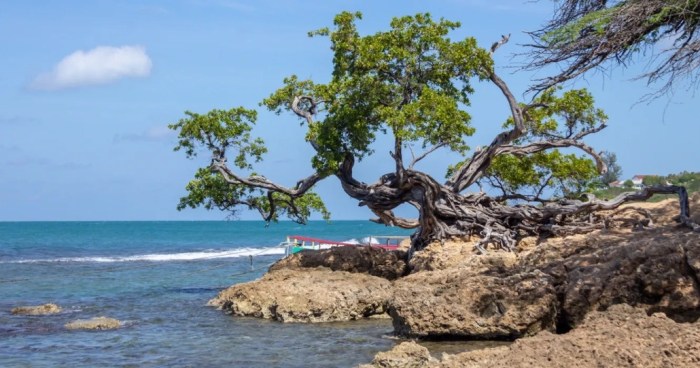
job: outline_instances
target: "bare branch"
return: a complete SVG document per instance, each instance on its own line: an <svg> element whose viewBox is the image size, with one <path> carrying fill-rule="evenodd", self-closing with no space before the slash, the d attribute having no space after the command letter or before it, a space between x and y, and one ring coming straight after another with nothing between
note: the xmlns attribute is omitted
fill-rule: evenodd
<svg viewBox="0 0 700 368"><path fill-rule="evenodd" d="M412 162L411 162L409 166L409 170L412 170L417 163L432 153L441 148L446 146L448 144L444 143L440 143L436 145L435 145L417 157L413 156Z"/></svg>
<svg viewBox="0 0 700 368"><path fill-rule="evenodd" d="M508 36L502 35L502 39L492 44L490 51L491 54L495 53L496 50L508 42L511 35L511 34L506 35Z"/></svg>
<svg viewBox="0 0 700 368"><path fill-rule="evenodd" d="M561 68L561 72L541 80L530 89L535 92L540 92L560 83L574 79L593 69L602 70L616 64L625 65L637 54L642 52L651 54L650 71L641 75L650 85L666 77L666 82L657 93L651 94L657 96L670 90L675 80L687 77L694 86L700 81L700 34L698 30L700 15L697 2L684 0L563 0L553 19L541 29L530 33L533 40L530 53L531 61L525 68L535 70L554 64ZM658 51L658 45L672 40L672 45L666 50Z"/></svg>

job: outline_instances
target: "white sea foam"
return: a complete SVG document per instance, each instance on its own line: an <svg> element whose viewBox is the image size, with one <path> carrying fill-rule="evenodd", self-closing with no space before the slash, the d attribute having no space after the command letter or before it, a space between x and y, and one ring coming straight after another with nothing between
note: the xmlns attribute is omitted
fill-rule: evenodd
<svg viewBox="0 0 700 368"><path fill-rule="evenodd" d="M360 240L360 242L363 244L379 244L379 241L376 239L378 238L370 237L365 237Z"/></svg>
<svg viewBox="0 0 700 368"><path fill-rule="evenodd" d="M126 256L99 256L77 257L65 257L45 259L29 259L6 261L0 263L45 263L68 262L81 262L104 263L127 262L139 262L137 261L152 262L183 261L219 259L266 255L281 255L285 254L285 249L280 247L275 247L271 248L242 248L233 250L215 251L186 252L178 253L161 253Z"/></svg>

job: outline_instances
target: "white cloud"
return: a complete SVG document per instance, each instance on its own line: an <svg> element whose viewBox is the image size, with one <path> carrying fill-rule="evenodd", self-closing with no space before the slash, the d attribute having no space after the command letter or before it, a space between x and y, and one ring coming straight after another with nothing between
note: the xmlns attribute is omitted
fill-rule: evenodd
<svg viewBox="0 0 700 368"><path fill-rule="evenodd" d="M110 83L122 78L133 77L147 77L151 73L152 63L143 46L123 46L119 47L101 46L87 51L78 50L63 58L50 72L42 74L35 78L31 86L36 89L53 90Z"/></svg>

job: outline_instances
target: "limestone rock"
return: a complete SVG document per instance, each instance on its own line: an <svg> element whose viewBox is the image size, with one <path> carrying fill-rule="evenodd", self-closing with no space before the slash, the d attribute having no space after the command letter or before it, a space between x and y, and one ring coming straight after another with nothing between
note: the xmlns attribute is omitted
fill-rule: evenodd
<svg viewBox="0 0 700 368"><path fill-rule="evenodd" d="M582 320L587 313L621 303L643 306L649 313L663 312L679 320L694 320L700 312L700 291L697 282L700 253L697 249L700 244L700 235L688 231L662 228L636 233L597 233L584 237L575 237L549 242L523 258L522 269L537 269L549 274L554 280L559 298L563 302L560 307L565 324L573 326Z"/></svg>
<svg viewBox="0 0 700 368"><path fill-rule="evenodd" d="M282 259L271 266L270 271L285 269L295 269L306 268L327 267L334 271L345 271L353 273L363 273L388 279L393 280L406 274L408 270L406 262L406 251L387 251L383 249L360 246L356 247L346 246L316 251L302 251Z"/></svg>
<svg viewBox="0 0 700 368"><path fill-rule="evenodd" d="M412 341L408 342L404 342L396 346L389 351L376 354L371 364L362 365L357 368L419 368L424 367L431 362L437 362L436 359L432 358L427 348L420 345L415 342Z"/></svg>
<svg viewBox="0 0 700 368"><path fill-rule="evenodd" d="M96 318L77 320L67 323L64 327L70 330L105 330L116 329L121 327L122 323L116 319L105 317L94 317Z"/></svg>
<svg viewBox="0 0 700 368"><path fill-rule="evenodd" d="M61 309L57 304L48 303L43 305L37 306L22 306L14 308L11 311L12 314L17 315L47 315L60 313Z"/></svg>
<svg viewBox="0 0 700 368"><path fill-rule="evenodd" d="M442 270L452 268L468 268L474 272L505 272L511 269L517 264L518 258L516 253L501 251L495 251L482 255L476 253L473 248L478 239L471 239L455 240L442 242L434 242L419 252L416 252L409 263L412 273L426 271Z"/></svg>
<svg viewBox="0 0 700 368"><path fill-rule="evenodd" d="M580 326L567 334L557 335L545 332L533 337L523 338L508 346L474 351L453 355L445 355L440 363L422 365L430 368L477 367L514 368L527 367L564 367L573 368L596 367L695 367L700 366L700 329L698 324L677 323L660 313L649 316L642 310L633 308L627 305L615 305L605 312L594 312L588 315Z"/></svg>
<svg viewBox="0 0 700 368"><path fill-rule="evenodd" d="M557 300L550 276L537 271L509 276L495 276L476 274L467 269L452 269L417 273L396 281L394 295L389 304L389 312L392 317L395 332L401 335L432 338L510 339L534 334L541 330L550 330L555 328L556 308Z"/></svg>
<svg viewBox="0 0 700 368"><path fill-rule="evenodd" d="M209 305L218 307L234 315L272 319L283 322L319 322L355 320L376 315L385 315L387 301L390 296L390 282L386 279L370 275L331 270L319 267L314 269L281 269L270 272L258 280L233 286L223 291L215 298L210 301Z"/></svg>

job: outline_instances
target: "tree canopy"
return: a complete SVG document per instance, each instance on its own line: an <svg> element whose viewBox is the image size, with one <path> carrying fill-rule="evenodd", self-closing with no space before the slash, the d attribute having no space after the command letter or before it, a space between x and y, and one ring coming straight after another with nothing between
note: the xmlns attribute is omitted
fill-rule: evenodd
<svg viewBox="0 0 700 368"><path fill-rule="evenodd" d="M609 67L615 64L628 65L639 53L647 56L648 71L640 76L650 83L663 82L657 93L669 91L678 79L687 79L693 86L698 83L700 75L700 38L698 34L698 25L700 21L700 1L696 0L557 0L557 9L552 19L541 29L532 33L534 42L530 67L536 69L549 65L558 65L562 72L539 81L532 89L540 91L567 80L575 78L592 69Z"/></svg>
<svg viewBox="0 0 700 368"><path fill-rule="evenodd" d="M176 148L192 158L203 150L212 156L206 167L198 170L178 208L201 206L235 212L240 207L257 210L266 221L277 221L281 215L303 224L313 211L329 217L327 209L313 189L318 182L332 176L338 179L344 192L376 215L375 222L417 230L413 237L413 249L419 250L430 242L456 236L475 235L481 237L480 250L490 243L512 251L517 237L545 233L559 234L585 231L605 225L603 221L590 222L592 211L614 208L630 199L648 198L651 192L628 194L610 201L576 198L590 180L607 171L602 155L582 140L606 127L607 116L594 106L593 96L585 90L564 91L550 87L530 102L519 101L495 71L492 55L509 40L505 36L488 49L480 48L474 38L453 41L448 36L460 23L442 19L435 21L428 13L394 18L388 30L362 36L355 27L362 14L346 12L336 15L333 27L310 32L310 36L330 38L334 69L329 83L322 84L292 75L284 79L282 87L262 101L262 106L278 114L289 113L299 118L306 131L306 140L316 152L311 159L312 173L292 186L279 185L254 170L266 151L263 139L250 136L257 117L256 111L241 107L228 110L214 110L206 114L186 113L186 117L169 126L178 132L179 142ZM503 129L489 144L471 151L467 139L474 133L469 110L470 97L480 82L493 84L504 96ZM392 161L394 169L369 184L355 177L353 169L358 161L383 157ZM438 150L448 150L455 158L442 182L417 168L423 159ZM380 134L393 138L392 152L375 152L372 145ZM497 187L503 195L492 198L482 192L469 192L475 184ZM417 218L402 218L393 211L404 203L416 208ZM546 188L570 199L548 198ZM681 190L665 188L665 193Z"/></svg>

